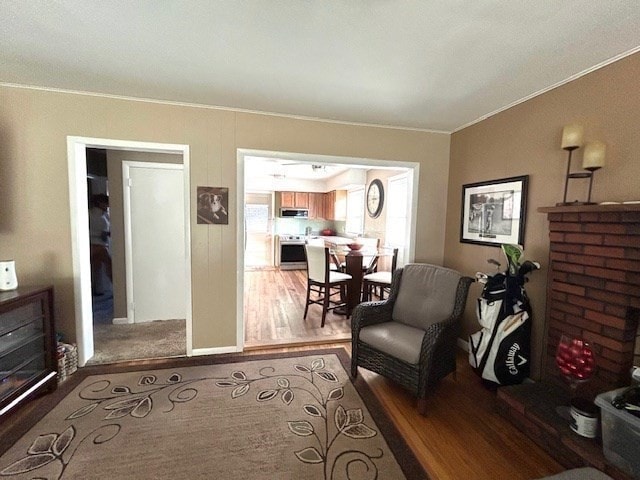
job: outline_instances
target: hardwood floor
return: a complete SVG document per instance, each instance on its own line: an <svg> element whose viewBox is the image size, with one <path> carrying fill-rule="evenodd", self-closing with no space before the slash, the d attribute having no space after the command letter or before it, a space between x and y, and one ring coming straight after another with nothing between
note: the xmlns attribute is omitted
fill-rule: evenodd
<svg viewBox="0 0 640 480"><path fill-rule="evenodd" d="M459 351L457 379L446 377L427 402L427 413L423 416L418 414L413 396L386 378L361 369L360 373L367 382L430 476L432 480L489 479L529 480L560 472L564 468L497 412L495 393L486 389L469 366L465 352ZM350 324L347 318L329 314L325 328L320 328L320 308L311 306L306 322L302 320L304 308L306 281L305 271L283 271L268 269L245 272L245 329L246 349L258 354L264 347L272 351L297 351L323 347L343 346L350 354L350 343L338 343L350 340ZM274 348L281 343L295 344ZM329 342L321 345L313 345L314 342Z"/></svg>
<svg viewBox="0 0 640 480"><path fill-rule="evenodd" d="M306 295L306 287L307 279L305 270L281 270L272 268L250 270L245 272L244 298L245 348L250 349L269 346L288 344L307 344L346 341L350 340L350 321L344 316L328 313L325 326L321 329L321 306L311 305L306 320L303 319Z"/></svg>
<svg viewBox="0 0 640 480"><path fill-rule="evenodd" d="M360 373L383 406L432 480L482 479L529 480L560 472L564 469L533 442L497 413L495 393L483 387L479 379L470 369L465 353L461 351L458 356L457 380L450 376L444 380L428 400L426 416L419 415L415 407L415 400L410 394L387 379L362 369ZM0 438L8 440L5 435L9 428L26 420L43 403L49 402L49 396L44 396L23 406L0 423ZM161 368L169 363L176 363L176 359L132 361L128 365L143 365ZM268 352L292 352L314 349L318 346L298 346L269 349ZM344 347L350 354L350 344L332 343L321 347ZM100 367L104 371L115 370L128 364ZM243 353L247 356L258 352Z"/></svg>

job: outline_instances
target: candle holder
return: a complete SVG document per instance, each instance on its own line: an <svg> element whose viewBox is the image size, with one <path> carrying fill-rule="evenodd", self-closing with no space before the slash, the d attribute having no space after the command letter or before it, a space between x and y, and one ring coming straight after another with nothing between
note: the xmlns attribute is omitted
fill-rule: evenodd
<svg viewBox="0 0 640 480"><path fill-rule="evenodd" d="M566 125L563 130L562 143L561 148L568 151L567 167L566 171L563 201L555 205L557 206L580 205L592 205L596 203L591 202L591 196L593 181L593 173L604 165L604 159L606 147L602 142L590 142L585 148L582 167L585 171L571 173L571 164L573 151L581 147L583 132L582 126L578 125ZM575 201L573 202L567 202L568 185L570 179L588 179L589 183L588 197L586 202Z"/></svg>
<svg viewBox="0 0 640 480"><path fill-rule="evenodd" d="M572 152L580 147L577 146L563 148L568 151L567 169L565 179L565 184L563 202L557 203L556 206L581 205L592 205L596 203L590 201L593 178L593 172L601 167L590 167L588 171L580 172L571 172L571 168ZM569 180L572 179L585 179L589 178L589 189L588 198L586 202L575 201L571 202L567 202L567 196Z"/></svg>

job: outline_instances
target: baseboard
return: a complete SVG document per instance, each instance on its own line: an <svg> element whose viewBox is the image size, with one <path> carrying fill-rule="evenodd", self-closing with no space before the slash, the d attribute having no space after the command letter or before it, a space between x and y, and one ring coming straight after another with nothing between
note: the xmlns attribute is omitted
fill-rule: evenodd
<svg viewBox="0 0 640 480"><path fill-rule="evenodd" d="M221 347L192 349L192 356L211 355L242 352L242 348L235 346L229 346L227 347Z"/></svg>
<svg viewBox="0 0 640 480"><path fill-rule="evenodd" d="M458 347L465 351L465 352L469 352L469 346L468 341L461 339L463 338L459 338L458 337L457 342Z"/></svg>
<svg viewBox="0 0 640 480"><path fill-rule="evenodd" d="M125 318L113 318L112 320L112 324L131 324L134 322L130 322L128 318L124 317Z"/></svg>

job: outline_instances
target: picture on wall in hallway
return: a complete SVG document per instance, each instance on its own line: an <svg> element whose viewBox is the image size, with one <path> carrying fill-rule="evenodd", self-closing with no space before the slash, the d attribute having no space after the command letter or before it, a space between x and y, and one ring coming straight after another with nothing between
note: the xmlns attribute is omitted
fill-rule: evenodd
<svg viewBox="0 0 640 480"><path fill-rule="evenodd" d="M523 245L526 210L526 204L528 175L463 185L460 240L462 242L489 245L498 247L502 244L516 244Z"/></svg>
<svg viewBox="0 0 640 480"><path fill-rule="evenodd" d="M229 189L225 187L213 187L197 186L197 224L228 224L228 211Z"/></svg>

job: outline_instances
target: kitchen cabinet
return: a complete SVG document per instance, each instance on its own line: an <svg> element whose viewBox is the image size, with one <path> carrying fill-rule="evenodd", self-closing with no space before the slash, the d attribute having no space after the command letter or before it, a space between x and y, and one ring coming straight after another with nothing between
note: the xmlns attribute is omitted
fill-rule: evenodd
<svg viewBox="0 0 640 480"><path fill-rule="evenodd" d="M39 391L56 389L57 358L53 312L53 287L21 287L16 290L0 292L0 416L18 403L24 401Z"/></svg>
<svg viewBox="0 0 640 480"><path fill-rule="evenodd" d="M309 219L325 219L325 211L324 200L325 194L321 193L309 193Z"/></svg>
<svg viewBox="0 0 640 480"><path fill-rule="evenodd" d="M325 212L325 217L327 220L342 221L346 221L346 204L347 194L346 190L335 190L325 194L324 204Z"/></svg>
<svg viewBox="0 0 640 480"><path fill-rule="evenodd" d="M280 204L281 208L300 208L309 209L309 193L305 192L289 192L281 191L280 194Z"/></svg>

